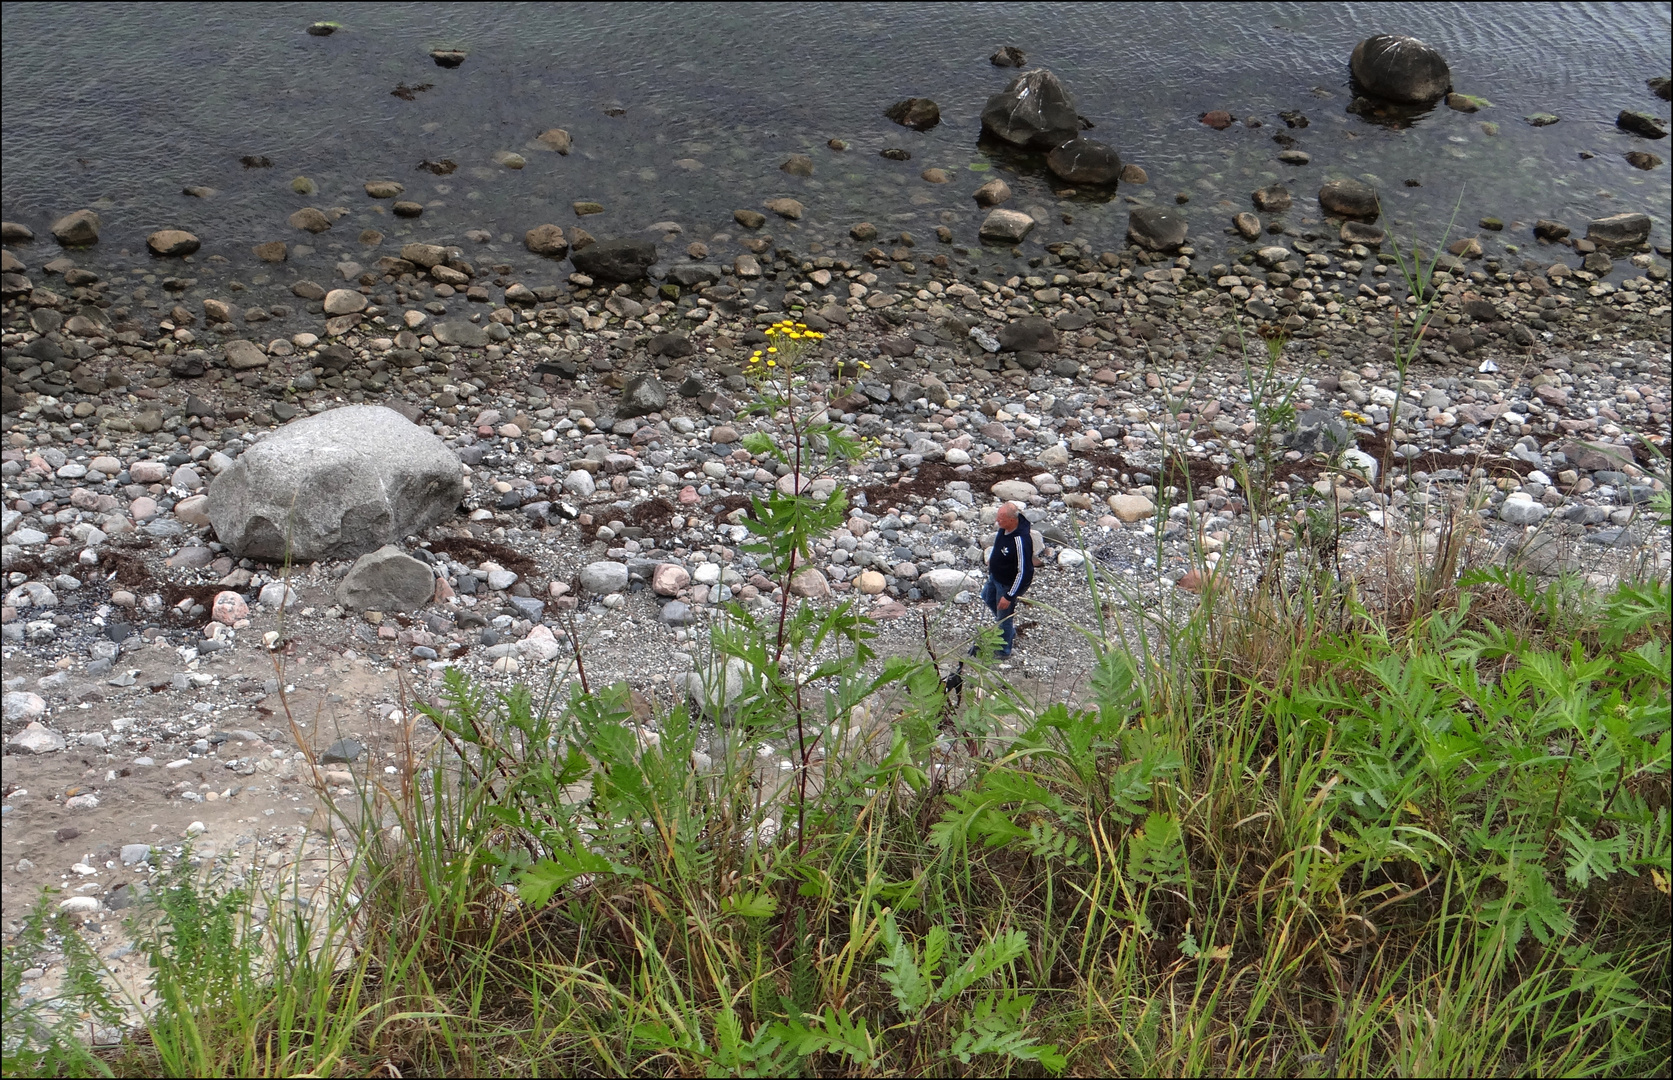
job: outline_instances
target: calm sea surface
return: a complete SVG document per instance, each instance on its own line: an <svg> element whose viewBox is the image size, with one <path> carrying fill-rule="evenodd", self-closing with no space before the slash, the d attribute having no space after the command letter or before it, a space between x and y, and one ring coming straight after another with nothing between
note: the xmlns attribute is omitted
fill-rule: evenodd
<svg viewBox="0 0 1673 1080"><path fill-rule="evenodd" d="M1669 71L1669 4L915 4L353 5L35 3L3 6L3 166L0 195L5 217L41 227L71 208L98 207L106 224L97 258L116 260L155 227L186 227L240 262L256 241L307 239L284 221L300 205L348 206L354 214L316 242L323 261L371 224L399 239L445 240L485 227L508 249L535 223L573 224L572 201L599 200L608 210L584 223L595 235L626 234L671 218L697 239L731 229L731 210L790 194L809 206L800 239L839 239L856 219L926 233L944 222L971 242L980 216L968 194L991 174L1008 177L1022 209L1046 207L1054 223L1031 236L1031 246L1080 237L1112 247L1125 230L1127 196L1168 201L1184 192L1194 235L1217 238L1256 185L1289 180L1304 212L1323 179L1344 174L1378 181L1395 222L1435 235L1454 214L1469 232L1488 214L1512 223L1552 215L1579 227L1587 217L1629 209L1651 213L1665 243L1670 206L1668 167L1639 172L1622 158L1631 148L1673 154L1614 128L1623 107L1669 116L1644 79ZM1065 80L1100 138L1149 172L1149 186L1124 188L1112 201L1059 200L1039 168L995 157L977 144L981 105L1014 74L986 60L998 45L1014 44ZM1458 89L1493 103L1472 116L1442 107L1401 131L1349 115L1346 60L1356 40L1377 32L1412 33L1446 54ZM416 226L384 217L360 189L368 179L396 179L429 208ZM881 116L886 105L909 95L936 99L944 122L926 134L901 129ZM1202 111L1223 108L1266 125L1215 132L1196 121ZM1274 132L1292 135L1313 160L1303 168L1278 164ZM561 158L531 140L550 126L570 130L576 150ZM777 167L793 151L815 158L813 178L790 178ZM466 50L464 66L444 71L426 55L435 46ZM327 39L304 34L314 19L338 19L344 28ZM456 161L447 178L416 170L420 160ZM953 173L953 183L934 187L918 177L929 166ZM524 154L522 171L494 164L500 150ZM299 175L321 188L305 199L288 186ZM1278 112L1301 111L1309 126L1288 130ZM1534 129L1523 117L1554 112L1562 122ZM207 201L181 195L186 184L218 189ZM242 168L243 155L266 155L273 168ZM911 151L907 163L879 157L885 147ZM408 102L390 91L429 84ZM825 148L833 136L852 144L845 154Z"/></svg>

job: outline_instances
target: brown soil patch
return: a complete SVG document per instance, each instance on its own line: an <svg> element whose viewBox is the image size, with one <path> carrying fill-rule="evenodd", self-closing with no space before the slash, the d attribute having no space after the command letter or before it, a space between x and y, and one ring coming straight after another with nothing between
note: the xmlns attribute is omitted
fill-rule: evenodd
<svg viewBox="0 0 1673 1080"><path fill-rule="evenodd" d="M526 580L530 579L538 568L533 559L507 546L469 536L434 539L430 544L430 550L450 557L460 562L475 563L492 560Z"/></svg>

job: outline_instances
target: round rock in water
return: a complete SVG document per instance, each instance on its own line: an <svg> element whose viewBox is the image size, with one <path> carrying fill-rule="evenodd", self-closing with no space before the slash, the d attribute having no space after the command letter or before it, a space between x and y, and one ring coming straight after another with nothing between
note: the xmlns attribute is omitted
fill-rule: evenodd
<svg viewBox="0 0 1673 1080"><path fill-rule="evenodd" d="M940 123L941 115L937 103L927 98L910 98L897 102L885 111L885 116L896 123L915 130L923 131L934 127Z"/></svg>
<svg viewBox="0 0 1673 1080"><path fill-rule="evenodd" d="M1187 224L1184 216L1171 209L1156 207L1135 207L1130 213L1128 235L1133 242L1151 251L1163 251L1177 248L1185 242L1187 231Z"/></svg>
<svg viewBox="0 0 1673 1080"><path fill-rule="evenodd" d="M238 556L274 561L356 557L432 526L455 511L465 492L460 460L436 435L389 408L356 404L297 420L250 448L214 480L209 489L209 515L218 537Z"/></svg>
<svg viewBox="0 0 1673 1080"><path fill-rule="evenodd" d="M89 209L82 209L63 216L52 223L51 231L55 239L64 246L79 246L92 244L98 241L101 222L98 213Z"/></svg>
<svg viewBox="0 0 1673 1080"><path fill-rule="evenodd" d="M1395 35L1379 35L1360 41L1351 54L1350 67L1353 78L1370 96L1401 104L1426 104L1439 100L1451 89L1452 82L1447 62L1436 49L1414 38Z"/></svg>
<svg viewBox="0 0 1673 1080"><path fill-rule="evenodd" d="M1082 138L1075 138L1061 144L1048 154L1047 164L1052 173L1066 182L1079 185L1109 185L1118 182L1122 168L1122 162L1115 150L1103 142Z"/></svg>
<svg viewBox="0 0 1673 1080"><path fill-rule="evenodd" d="M1328 213L1349 218L1374 219L1379 215L1380 209L1377 193L1374 189L1360 181L1349 178L1330 180L1320 188L1318 195L1319 203Z"/></svg>
<svg viewBox="0 0 1673 1080"><path fill-rule="evenodd" d="M197 251L201 245L198 237L189 232L175 229L166 229L154 232L148 236L147 245L152 253L159 256L184 256Z"/></svg>
<svg viewBox="0 0 1673 1080"><path fill-rule="evenodd" d="M990 97L981 115L984 133L1017 146L1046 150L1078 136L1080 126L1076 102L1054 73L1042 68L1026 72L1018 76L1000 93Z"/></svg>

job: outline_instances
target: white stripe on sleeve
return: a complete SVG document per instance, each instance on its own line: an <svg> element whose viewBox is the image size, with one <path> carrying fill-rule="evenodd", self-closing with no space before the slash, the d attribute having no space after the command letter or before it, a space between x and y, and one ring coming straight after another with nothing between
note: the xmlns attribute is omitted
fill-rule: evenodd
<svg viewBox="0 0 1673 1080"><path fill-rule="evenodd" d="M1019 532L1016 537L1017 566L1016 577L1009 591L1010 596L1015 597L1021 586L1028 565L1029 553L1027 549L1027 534Z"/></svg>

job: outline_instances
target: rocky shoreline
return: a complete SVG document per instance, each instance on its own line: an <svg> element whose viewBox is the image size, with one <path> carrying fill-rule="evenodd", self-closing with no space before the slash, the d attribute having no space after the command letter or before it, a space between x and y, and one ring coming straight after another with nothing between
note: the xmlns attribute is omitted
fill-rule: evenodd
<svg viewBox="0 0 1673 1080"><path fill-rule="evenodd" d="M398 254L339 253L332 280L303 276L292 241L259 244L249 267L197 257L195 236L153 234L148 262L118 271L93 262L98 215L72 213L49 228L67 252L52 256L27 224L5 223L0 489L4 504L0 654L5 660L6 918L48 884L72 886L89 918L132 895L133 846L191 831L229 866L250 866L298 839L274 814L313 808L299 729L338 795L395 754L411 696L433 696L450 665L497 686L568 678L577 635L594 680L627 679L648 703L716 689L703 642L721 603L774 606L774 584L740 548L747 503L785 478L741 443L758 424L742 367L768 325L791 314L826 334L804 401L879 443L876 455L840 478L854 511L792 588L813 603L853 597L883 627L880 653L959 649L988 618L973 596L998 500L1022 501L1052 546L1012 676L1042 697L1073 694L1091 657L1070 623L1094 620L1084 565L1091 559L1142 604L1187 605L1205 570L1238 558L1244 536L1291 534L1293 518L1252 523L1232 469L1236 455L1263 455L1248 369L1265 361L1262 333L1287 339L1277 371L1296 387L1278 484L1295 509L1336 504L1350 572L1402 538L1422 546L1441 525L1436 508L1475 481L1488 489L1480 520L1484 543L1541 571L1668 570L1670 538L1646 514L1670 432L1668 248L1644 215L1506 226L1528 246L1472 238L1439 257L1437 318L1399 396L1395 312L1412 308L1397 264L1353 184L1268 185L1210 235L1189 235L1180 210L1136 205L1128 245L1101 251L1078 239L1052 243L1016 275L985 271L983 237L1011 244L1052 219L1043 208L1010 209L1003 180L973 193L986 215L978 239L837 222L787 196L734 212L735 228L694 237L678 222L656 222L640 235L596 240L577 226L535 225L518 245L485 233L456 238L406 216ZM214 525L208 487L298 418L329 417L348 405L378 406L464 463L461 493L376 563L324 553L284 570ZM349 211L293 215L310 248ZM370 180L368 200L399 199L400 185Z"/></svg>

